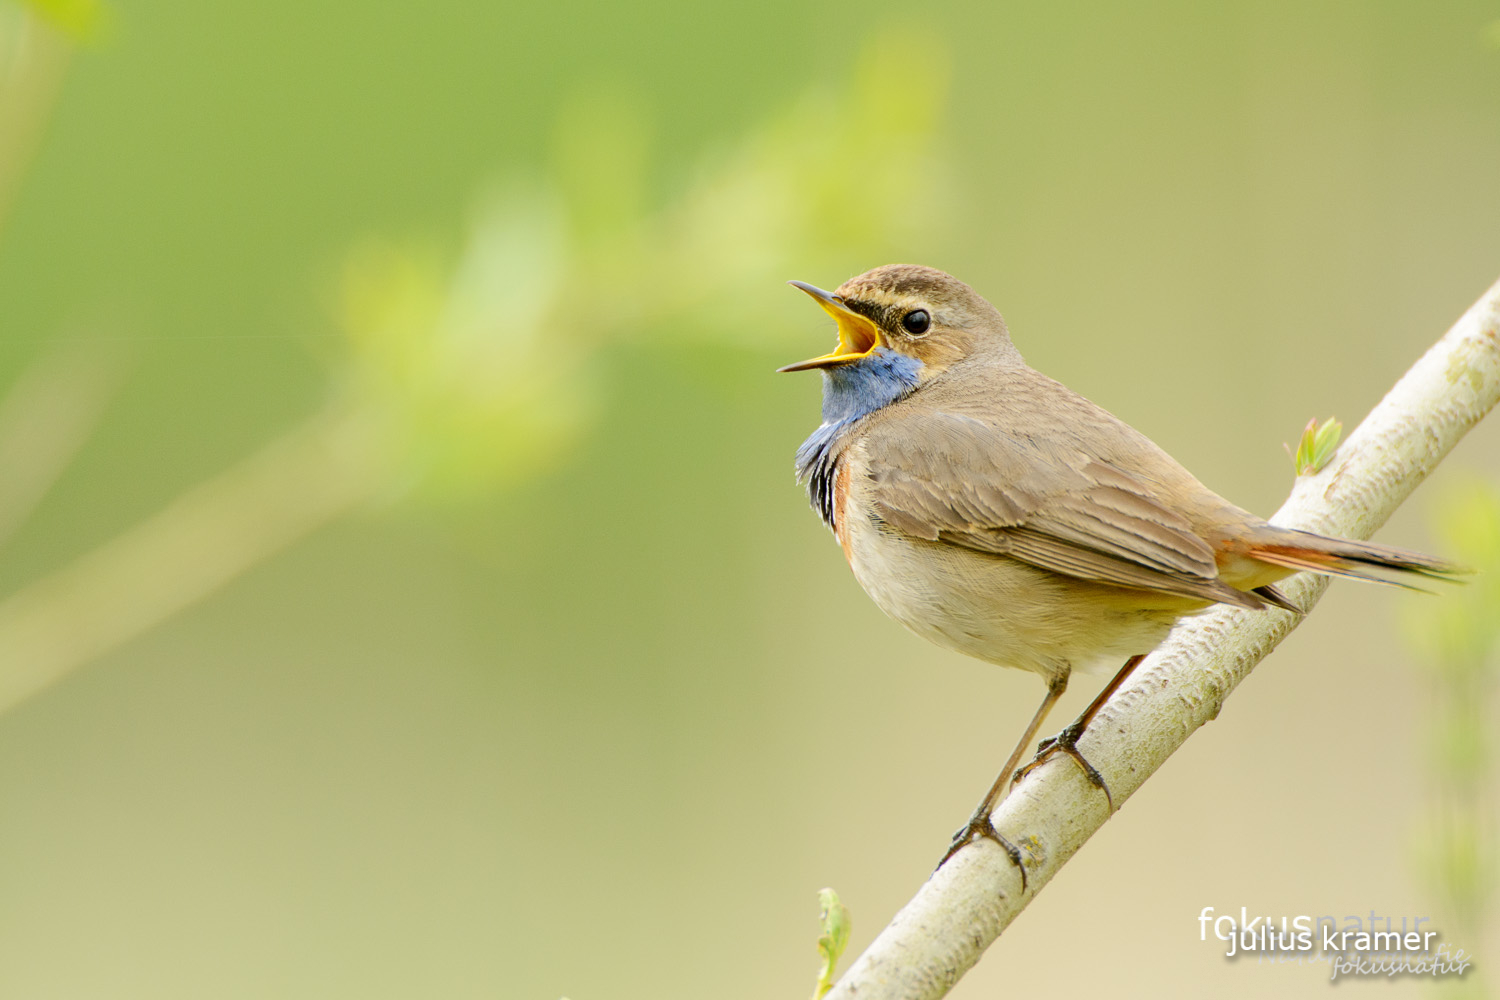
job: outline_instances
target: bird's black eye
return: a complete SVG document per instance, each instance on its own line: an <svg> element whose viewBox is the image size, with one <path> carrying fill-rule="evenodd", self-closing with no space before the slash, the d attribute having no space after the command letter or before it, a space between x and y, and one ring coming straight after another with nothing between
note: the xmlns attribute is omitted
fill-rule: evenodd
<svg viewBox="0 0 1500 1000"><path fill-rule="evenodd" d="M931 323L929 313L925 310L918 309L907 313L901 320L901 325L906 332L914 336L924 334L929 330Z"/></svg>

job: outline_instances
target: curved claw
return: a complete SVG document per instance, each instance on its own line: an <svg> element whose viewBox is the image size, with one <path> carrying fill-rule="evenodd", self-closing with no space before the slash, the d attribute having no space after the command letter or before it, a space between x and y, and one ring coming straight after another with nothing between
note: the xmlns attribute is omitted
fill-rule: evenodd
<svg viewBox="0 0 1500 1000"><path fill-rule="evenodd" d="M1012 779L1013 783L1021 781L1024 777L1058 753L1066 754L1077 763L1091 783L1104 792L1111 814L1114 810L1112 795L1102 776L1076 747L1084 728L1075 724L1066 728L1056 736L1043 740L1039 745L1037 754L1033 761L1016 771Z"/></svg>
<svg viewBox="0 0 1500 1000"><path fill-rule="evenodd" d="M956 831L948 849L934 870L941 869L959 850L982 837L992 840L1001 847L1020 872L1023 893L1027 890L1028 880L1022 853L1017 846L998 833L988 815L976 815L963 827Z"/></svg>

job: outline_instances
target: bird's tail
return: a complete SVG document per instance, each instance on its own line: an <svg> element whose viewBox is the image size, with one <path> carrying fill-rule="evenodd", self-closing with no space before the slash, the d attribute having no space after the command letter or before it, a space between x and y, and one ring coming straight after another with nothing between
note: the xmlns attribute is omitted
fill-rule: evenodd
<svg viewBox="0 0 1500 1000"><path fill-rule="evenodd" d="M1276 528L1273 535L1263 541L1258 540L1247 547L1245 554L1258 561L1287 569L1369 581L1419 590L1426 590L1416 583L1419 578L1456 582L1456 578L1473 570L1457 564L1413 551L1365 542L1331 537L1293 529Z"/></svg>

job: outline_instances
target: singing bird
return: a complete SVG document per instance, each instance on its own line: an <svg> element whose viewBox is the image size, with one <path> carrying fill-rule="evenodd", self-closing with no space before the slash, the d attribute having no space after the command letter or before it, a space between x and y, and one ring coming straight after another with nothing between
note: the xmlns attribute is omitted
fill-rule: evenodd
<svg viewBox="0 0 1500 1000"><path fill-rule="evenodd" d="M997 665L1033 671L1046 682L1047 692L1010 758L942 861L980 835L997 841L1020 866L1020 852L995 831L989 816L1017 775L1018 764L1075 670L1125 663L1079 719L1043 746L1034 764L1059 751L1071 755L1107 796L1107 785L1075 746L1096 712L1180 618L1219 603L1250 609L1296 609L1272 585L1297 570L1393 583L1412 576L1449 577L1458 567L1418 553L1275 526L1219 497L1146 437L1100 407L1024 363L999 312L967 285L940 270L892 264L854 277L832 292L793 281L837 321L838 345L831 353L779 369L823 372L822 423L797 451L795 469L815 511L832 530L861 586L887 615L932 642Z"/></svg>

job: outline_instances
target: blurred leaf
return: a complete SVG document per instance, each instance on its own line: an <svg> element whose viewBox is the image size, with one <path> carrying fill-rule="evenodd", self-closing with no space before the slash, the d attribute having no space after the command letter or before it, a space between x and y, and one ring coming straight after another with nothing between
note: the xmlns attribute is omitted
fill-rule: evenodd
<svg viewBox="0 0 1500 1000"><path fill-rule="evenodd" d="M1500 671L1500 488L1491 483L1477 481L1447 490L1436 503L1435 527L1445 546L1478 571L1471 585L1446 592L1437 604L1411 602L1406 625L1412 645L1428 663L1433 684L1433 705L1429 725L1431 808L1420 840L1422 865L1437 896L1456 922L1450 936L1478 937L1500 872L1494 832L1496 808L1489 716Z"/></svg>
<svg viewBox="0 0 1500 1000"><path fill-rule="evenodd" d="M23 5L31 8L49 23L77 41L95 41L107 26L109 11L100 0L22 0Z"/></svg>
<svg viewBox="0 0 1500 1000"><path fill-rule="evenodd" d="M1451 677L1472 673L1492 675L1498 670L1494 661L1500 650L1500 486L1477 480L1463 486L1449 488L1437 499L1434 525L1444 548L1477 570L1470 583L1445 593L1440 603L1412 605L1406 622L1410 639L1441 674Z"/></svg>
<svg viewBox="0 0 1500 1000"><path fill-rule="evenodd" d="M370 412L383 430L395 489L445 495L473 494L534 474L563 453L593 409L593 385L576 344L550 325L565 253L562 223L554 201L544 190L518 190L492 201L476 218L464 255L447 273L434 254L373 244L350 256L344 282L344 323L353 355L346 377L350 406Z"/></svg>
<svg viewBox="0 0 1500 1000"><path fill-rule="evenodd" d="M829 285L881 263L920 257L939 244L947 212L943 193L951 189L936 137L946 94L946 74L940 69L892 84L888 70L894 52L910 45L929 53L933 67L946 66L946 53L936 40L908 31L876 34L862 46L854 81L841 92L817 89L736 148L721 154L702 170L679 204L666 209L645 258L658 280L645 318L656 331L719 339L723 342L764 344L769 338L807 338L806 306L782 284L796 276Z"/></svg>
<svg viewBox="0 0 1500 1000"><path fill-rule="evenodd" d="M1482 31L1482 36L1485 43L1490 49L1500 50L1500 19L1496 19L1488 23Z"/></svg>
<svg viewBox="0 0 1500 1000"><path fill-rule="evenodd" d="M849 911L832 888L825 888L819 891L821 934L816 945L823 961L813 999L818 1000L831 989L838 960L847 946L851 924Z"/></svg>
<svg viewBox="0 0 1500 1000"><path fill-rule="evenodd" d="M650 149L648 115L642 100L624 82L579 91L561 108L554 127L552 160L557 184L566 202L569 226L581 242L602 241L640 224L645 213Z"/></svg>
<svg viewBox="0 0 1500 1000"><path fill-rule="evenodd" d="M714 153L691 175L680 198L654 211L647 209L649 130L645 108L622 87L582 91L562 110L554 135L554 177L546 183L515 184L476 214L464 252L451 265L425 250L371 245L350 256L341 300L351 356L343 379L349 403L384 429L394 492L406 495L473 495L537 473L564 455L598 406L599 354L611 344L649 337L691 338L725 345L807 335L806 305L783 287L785 278L808 273L828 284L897 256L906 257L920 233L931 239L939 228L942 176L934 138L946 87L946 58L936 42L907 33L876 36L862 51L853 83L844 95L817 91L725 153ZM896 85L884 69L915 46L930 57L934 70Z"/></svg>

